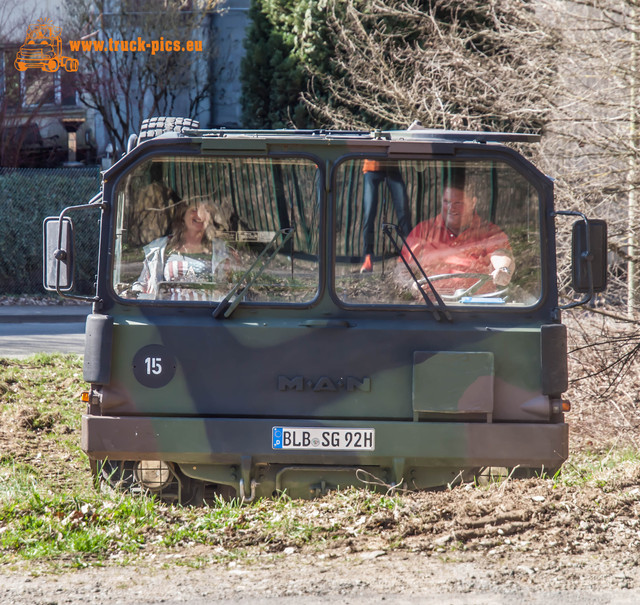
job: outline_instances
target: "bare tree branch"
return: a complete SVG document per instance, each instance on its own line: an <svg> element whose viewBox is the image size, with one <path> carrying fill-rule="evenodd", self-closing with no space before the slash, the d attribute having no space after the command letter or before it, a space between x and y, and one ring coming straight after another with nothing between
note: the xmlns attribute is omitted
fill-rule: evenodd
<svg viewBox="0 0 640 605"><path fill-rule="evenodd" d="M81 55L77 79L82 92L81 99L86 106L97 111L102 117L106 130L116 149L125 150L129 134L137 131L141 121L152 115L171 115L179 107L195 114L209 96L207 72L213 48L204 48L202 53L176 52L88 52ZM158 3L150 0L110 3L103 0L66 0L68 13L71 17L65 28L71 37L107 42L111 40L177 40L183 43L189 40L203 40L207 15L215 9L220 0L193 1L163 0L162 10L158 10Z"/></svg>

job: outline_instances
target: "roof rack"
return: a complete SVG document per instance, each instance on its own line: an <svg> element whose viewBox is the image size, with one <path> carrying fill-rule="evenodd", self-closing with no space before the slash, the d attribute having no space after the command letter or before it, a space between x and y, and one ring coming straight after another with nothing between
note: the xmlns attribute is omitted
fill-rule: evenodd
<svg viewBox="0 0 640 605"><path fill-rule="evenodd" d="M436 140L454 142L474 142L485 143L494 142L498 143L505 142L517 142L530 143L539 142L542 135L534 133L518 133L475 131L460 131L429 129L413 129L401 131L385 131L389 133L391 139L400 138L404 140L408 139L415 140L426 140L431 141Z"/></svg>
<svg viewBox="0 0 640 605"><path fill-rule="evenodd" d="M518 133L444 130L416 128L405 130L373 130L369 131L320 129L304 130L285 129L267 130L232 129L221 128L217 129L203 129L193 130L185 129L185 134L210 138L238 137L255 138L300 138L304 137L315 138L355 139L368 140L376 139L397 140L426 141L467 142L490 143L514 142L532 143L541 141L541 135L533 133Z"/></svg>
<svg viewBox="0 0 640 605"><path fill-rule="evenodd" d="M311 130L291 129L257 130L245 129L217 128L219 129L201 129L195 130L185 129L185 133L199 136L208 137L240 136L251 137L312 137L360 137L371 138L372 132L370 131L315 129Z"/></svg>

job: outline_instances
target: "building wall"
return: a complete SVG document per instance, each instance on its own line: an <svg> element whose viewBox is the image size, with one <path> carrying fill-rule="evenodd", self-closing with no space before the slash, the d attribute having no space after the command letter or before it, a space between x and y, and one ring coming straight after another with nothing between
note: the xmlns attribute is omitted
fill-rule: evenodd
<svg viewBox="0 0 640 605"><path fill-rule="evenodd" d="M62 23L64 6L61 0L0 0L0 95L4 94L9 78L21 79L21 95L28 97L29 84L38 71L43 81L51 79L56 92L52 96L54 102L48 102L39 109L35 118L32 110L33 104L23 99L22 107L11 107L11 121L13 126L29 121L35 121L42 137L47 141L54 141L66 149L68 136L63 126L62 118L84 120L77 133L78 148L87 148L93 157L103 157L108 143L100 114L81 105L78 98L72 103L64 93L62 68L56 74L47 74L31 68L19 74L13 65L16 50L24 41L27 25L41 18L49 18L57 25ZM249 23L250 0L222 0L218 11L210 15L205 30L199 33L211 54L202 60L211 64L203 69L208 75L210 95L201 105L198 116L188 116L188 95L179 101L174 115L182 115L199 119L202 127L238 127L242 126L241 113L241 97L240 68L244 52L245 33ZM67 38L62 31L63 42ZM199 67L194 62L194 70Z"/></svg>
<svg viewBox="0 0 640 605"><path fill-rule="evenodd" d="M39 17L49 18L55 23L59 23L62 12L61 4L61 0L2 0L0 3L0 43L13 42L18 42L23 40L25 35L26 27L29 23L37 21Z"/></svg>
<svg viewBox="0 0 640 605"><path fill-rule="evenodd" d="M222 11L212 16L211 23L211 41L216 46L211 68L212 96L212 104L209 119L201 121L204 125L207 121L210 127L238 127L242 125L241 116L241 97L240 68L242 59L245 53L244 46L245 33L249 23L249 16L250 0L226 0L221 4Z"/></svg>
<svg viewBox="0 0 640 605"><path fill-rule="evenodd" d="M31 165L54 165L68 158L68 134L64 124L81 123L76 136L77 144L81 159L95 160L97 130L93 126L94 119L88 110L80 104L68 74L62 68L53 73L46 73L40 69L29 69L20 73L14 65L17 51L25 41L28 26L40 19L50 19L54 25L61 25L61 2L57 0L0 0L0 120L5 134L0 142L3 147L3 161L15 161L15 154L5 148L14 141L19 153L28 156L21 161Z"/></svg>

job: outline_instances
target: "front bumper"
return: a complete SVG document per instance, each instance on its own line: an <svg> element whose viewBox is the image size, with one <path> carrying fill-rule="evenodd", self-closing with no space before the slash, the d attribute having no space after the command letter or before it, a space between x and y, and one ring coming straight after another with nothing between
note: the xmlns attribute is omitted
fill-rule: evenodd
<svg viewBox="0 0 640 605"><path fill-rule="evenodd" d="M138 417L124 417L83 415L82 420L82 449L91 459L134 460L164 460L186 465L244 465L273 464L346 465L389 466L403 458L408 466L469 468L483 466L511 467L515 466L557 468L568 458L568 424L431 422L369 421L318 421L282 419L249 419ZM374 451L339 451L273 450L271 429L276 426L294 426L338 428L373 428L376 432Z"/></svg>

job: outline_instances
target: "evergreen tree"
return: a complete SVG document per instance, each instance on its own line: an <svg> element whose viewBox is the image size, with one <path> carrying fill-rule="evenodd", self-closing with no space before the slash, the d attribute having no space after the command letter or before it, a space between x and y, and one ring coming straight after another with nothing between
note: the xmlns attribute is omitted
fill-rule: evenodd
<svg viewBox="0 0 640 605"><path fill-rule="evenodd" d="M308 109L301 99L301 92L308 89L309 76L294 48L293 34L288 35L282 26L272 22L266 0L252 0L250 15L251 22L245 43L246 54L243 60L241 72L243 99L243 119L245 127L256 128L280 128L289 127L304 128L312 126Z"/></svg>

